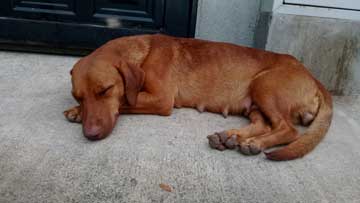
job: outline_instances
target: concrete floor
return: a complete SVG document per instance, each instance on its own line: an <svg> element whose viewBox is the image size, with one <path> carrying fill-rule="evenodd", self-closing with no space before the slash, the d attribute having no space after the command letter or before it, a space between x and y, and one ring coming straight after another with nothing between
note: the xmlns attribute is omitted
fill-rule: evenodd
<svg viewBox="0 0 360 203"><path fill-rule="evenodd" d="M77 58L73 57L7 52L0 52L0 202L25 202L29 203L54 202L220 202L360 202L360 97L335 97L334 119L330 131L323 142L310 154L302 159L286 162L272 162L264 159L264 155L252 156L245 156L236 151L228 151L220 152L209 148L206 136L216 131L242 126L248 122L244 119L237 117L224 118L220 115L207 113L199 114L196 110L187 109L175 110L172 116L166 117L143 115L125 115L121 117L116 128L110 137L100 142L91 142L82 137L80 125L67 122L61 112L75 104L70 93L70 78L69 71ZM173 188L173 192L166 192L158 186L162 183L167 184Z"/></svg>

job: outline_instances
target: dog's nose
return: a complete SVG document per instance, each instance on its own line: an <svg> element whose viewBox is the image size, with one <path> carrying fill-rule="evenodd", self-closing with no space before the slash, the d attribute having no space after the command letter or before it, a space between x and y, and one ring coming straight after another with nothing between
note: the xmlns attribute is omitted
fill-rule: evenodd
<svg viewBox="0 0 360 203"><path fill-rule="evenodd" d="M100 138L99 136L101 132L101 127L97 125L92 125L94 126L84 127L83 131L84 131L85 138L86 137L91 140L96 140Z"/></svg>

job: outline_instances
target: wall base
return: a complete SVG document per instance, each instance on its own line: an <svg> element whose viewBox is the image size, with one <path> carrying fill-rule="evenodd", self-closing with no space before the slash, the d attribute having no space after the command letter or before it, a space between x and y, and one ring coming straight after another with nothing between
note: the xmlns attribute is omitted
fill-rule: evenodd
<svg viewBox="0 0 360 203"><path fill-rule="evenodd" d="M268 50L283 53L287 53L296 57L305 64L316 77L331 91L336 94L343 95L360 95L360 22L345 20L325 18L301 16L275 13L272 16L268 35L265 47Z"/></svg>

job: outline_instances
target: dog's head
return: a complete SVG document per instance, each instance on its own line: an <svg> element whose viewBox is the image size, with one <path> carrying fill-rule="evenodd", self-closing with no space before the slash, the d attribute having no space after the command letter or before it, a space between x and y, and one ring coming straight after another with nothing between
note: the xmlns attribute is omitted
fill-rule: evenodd
<svg viewBox="0 0 360 203"><path fill-rule="evenodd" d="M72 76L72 95L80 105L81 111L83 130L84 136L91 140L98 140L104 138L111 133L119 116L119 108L124 105L128 105L132 106L136 104L137 96L143 85L145 75L143 70L125 62L118 62L115 64L110 63L102 59L93 58L88 56L78 61L70 72Z"/></svg>

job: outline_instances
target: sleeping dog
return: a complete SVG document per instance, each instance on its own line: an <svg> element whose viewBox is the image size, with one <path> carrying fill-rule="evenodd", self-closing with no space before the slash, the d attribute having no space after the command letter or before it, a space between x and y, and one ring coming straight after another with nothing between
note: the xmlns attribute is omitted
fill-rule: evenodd
<svg viewBox="0 0 360 203"><path fill-rule="evenodd" d="M271 160L288 160L301 157L312 150L319 143L326 133L330 125L332 117L332 99L328 91L309 72L301 63L292 56L274 53L226 43L213 42L194 39L178 38L162 35L142 35L121 38L110 41L76 63L71 71L72 79L72 93L79 105L64 112L65 117L72 122L82 122L84 136L91 140L99 140L110 134L120 114L124 113L170 115L174 106L178 108L183 107L197 108L200 112L206 111L216 113L222 113L225 117L229 114L247 116L251 122L244 128L227 130L208 136L210 146L215 149L222 150L238 147L243 154L257 154L274 146L283 145L287 146L265 154ZM293 125L299 124L310 126L304 134L300 135Z"/></svg>

